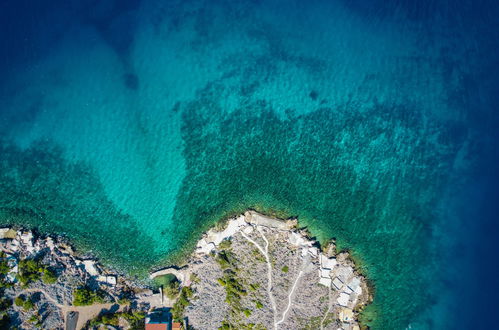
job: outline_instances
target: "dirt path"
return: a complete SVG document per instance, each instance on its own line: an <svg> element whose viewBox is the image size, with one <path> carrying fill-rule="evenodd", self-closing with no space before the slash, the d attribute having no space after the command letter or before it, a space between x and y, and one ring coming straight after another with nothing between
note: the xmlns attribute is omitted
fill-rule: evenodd
<svg viewBox="0 0 499 330"><path fill-rule="evenodd" d="M274 329L276 330L280 327L278 326L285 321L288 313L292 306L293 302L292 298L300 279L307 269L310 264L310 258L307 254L304 260L303 260L301 268L289 292L288 297L288 303L285 309L282 314L282 316L278 321L278 313L276 304L275 299L272 293L272 265L268 251L269 251L269 243L260 226L257 225L256 228L260 234L265 243L265 247L263 247L255 241L249 237L242 231L240 231L243 237L256 246L259 251L265 258L267 266L267 278L268 280L267 291L271 304L274 315Z"/></svg>
<svg viewBox="0 0 499 330"><path fill-rule="evenodd" d="M275 323L275 327L277 330L277 326L281 323L284 322L288 312L291 307L292 303L292 296L300 279L304 272L303 270L300 270L299 274L298 274L292 287L289 293L288 298L288 303L286 308L284 312L283 313L281 320Z"/></svg>
<svg viewBox="0 0 499 330"><path fill-rule="evenodd" d="M243 232L241 231L242 236L254 245L255 245L265 258L267 266L267 281L268 279L267 291L273 312L274 316L274 328L277 329L276 321L277 319L277 309L275 300L272 293L272 265L269 258L268 249L269 243L259 226L257 226L257 230L261 235L265 242L265 248L262 248L261 245L249 237Z"/></svg>

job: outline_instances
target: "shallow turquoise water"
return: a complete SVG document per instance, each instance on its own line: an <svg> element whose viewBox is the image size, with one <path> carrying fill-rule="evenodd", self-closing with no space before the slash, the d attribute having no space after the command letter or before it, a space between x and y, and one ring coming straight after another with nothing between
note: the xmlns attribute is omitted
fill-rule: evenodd
<svg viewBox="0 0 499 330"><path fill-rule="evenodd" d="M439 328L449 324L456 289L442 279L463 232L462 223L448 206L455 204L458 193L476 168L477 159L489 137L480 130L490 117L489 106L494 103L493 90L487 81L494 72L494 56L483 56L494 47L487 33L494 11L472 16L478 7L464 1L459 9L447 3L430 2L417 8L409 2L371 5L361 1L301 3L297 1L243 2L210 1L156 2L130 1L93 7L77 3L51 8L37 19L55 22L50 30L35 32L33 51L9 62L1 86L0 222L38 226L43 231L65 234L118 268L137 273L165 263L196 240L202 232L219 219L250 208L286 216L296 216L322 240L335 237L342 248L350 248L376 286L375 302L364 315L376 328Z"/></svg>

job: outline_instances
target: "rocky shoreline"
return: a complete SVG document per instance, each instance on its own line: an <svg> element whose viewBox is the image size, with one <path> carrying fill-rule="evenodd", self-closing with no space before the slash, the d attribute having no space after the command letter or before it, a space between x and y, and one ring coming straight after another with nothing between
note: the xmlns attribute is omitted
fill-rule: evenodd
<svg viewBox="0 0 499 330"><path fill-rule="evenodd" d="M37 327L55 329L109 328L118 329L143 328L148 321L147 313L159 309L168 309L176 321L184 321L184 327L191 329L337 329L352 330L362 328L357 319L359 311L373 299L365 278L358 272L347 252L335 253L334 243L322 248L304 229L298 229L296 220L278 220L249 210L243 215L227 220L224 225L209 229L198 242L196 249L182 266L168 267L149 274L152 282L160 283L159 289L137 283L101 265L96 259L77 253L67 241L58 237L38 235L35 231L6 227L0 229L0 247L3 272L0 276L5 304L0 316L5 324L22 329Z"/></svg>
<svg viewBox="0 0 499 330"><path fill-rule="evenodd" d="M366 279L357 271L354 263L347 252L336 253L334 244L321 248L318 242L312 239L306 230L300 229L296 220L281 220L265 216L253 211L248 211L243 215L227 220L222 229L211 228L198 243L196 250L182 267L172 267L163 269L151 274L151 278L172 274L176 276L183 286L191 286L196 294L183 314L195 329L219 329L225 325L227 329L342 329L346 330L361 329L358 319L359 311L372 300L372 295ZM233 295L239 295L233 304L230 300ZM238 293L234 293L234 287L229 287L229 282L234 284ZM202 279L196 282L191 278Z"/></svg>

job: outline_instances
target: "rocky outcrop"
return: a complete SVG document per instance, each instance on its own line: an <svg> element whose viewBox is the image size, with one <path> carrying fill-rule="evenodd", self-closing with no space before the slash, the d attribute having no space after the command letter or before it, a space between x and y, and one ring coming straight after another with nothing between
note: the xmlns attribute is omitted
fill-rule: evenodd
<svg viewBox="0 0 499 330"><path fill-rule="evenodd" d="M368 288L364 277L358 274L347 253L334 254L334 246L330 246L326 251L322 250L317 242L309 238L306 232L298 229L296 220L281 220L268 217L253 211L248 211L243 215L228 220L223 230L210 229L200 240L194 253L182 270L182 275L185 279L188 273L195 274L200 280L194 283L184 282L183 285L192 285L196 292L196 297L186 310L185 315L195 329L216 329L223 324L237 328L251 326L257 328L278 329L303 328L308 325L318 329L358 329L356 310L369 302ZM231 290L240 290L234 302L228 295ZM236 287L227 289L228 284ZM169 272L165 270L161 274Z"/></svg>

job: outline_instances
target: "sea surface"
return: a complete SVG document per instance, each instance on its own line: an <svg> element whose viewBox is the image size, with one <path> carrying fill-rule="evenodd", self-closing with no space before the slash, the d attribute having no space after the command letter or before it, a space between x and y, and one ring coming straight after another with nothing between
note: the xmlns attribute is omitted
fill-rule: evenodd
<svg viewBox="0 0 499 330"><path fill-rule="evenodd" d="M255 0L251 1L217 0L140 1L6 0L0 3L0 223L35 227L45 233L63 234L116 268L140 277L151 268L168 264L193 247L200 235L217 221L250 208L283 217L294 216L323 242L334 237L340 249L349 249L375 287L375 302L365 310L361 318L375 329L481 329L496 323L498 267L499 99L499 5L498 1L446 0L334 0Z"/></svg>

